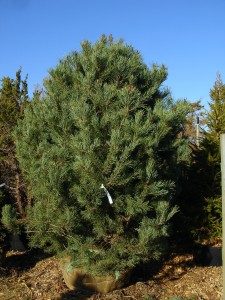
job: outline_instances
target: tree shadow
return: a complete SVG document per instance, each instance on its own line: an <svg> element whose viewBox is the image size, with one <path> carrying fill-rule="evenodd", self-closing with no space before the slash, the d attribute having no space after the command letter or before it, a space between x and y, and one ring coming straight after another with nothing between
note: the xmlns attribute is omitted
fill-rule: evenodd
<svg viewBox="0 0 225 300"><path fill-rule="evenodd" d="M18 274L30 269L33 267L40 261L51 256L50 254L46 254L46 253L39 249L30 249L32 250L27 250L22 252L16 251L8 251L3 265L0 270L0 274L4 276L9 276L13 273L18 273Z"/></svg>
<svg viewBox="0 0 225 300"><path fill-rule="evenodd" d="M196 242L192 239L186 239L185 237L181 237L180 240L177 236L170 240L170 246L168 254L162 260L158 261L152 261L144 265L140 265L133 270L131 278L129 284L135 284L138 282L145 282L153 280L153 281L176 280L180 278L186 274L190 269L197 267L218 267L222 266L222 247L218 246L208 245L204 245Z"/></svg>
<svg viewBox="0 0 225 300"><path fill-rule="evenodd" d="M175 236L168 241L170 245L168 253L161 261L152 261L146 264L139 265L133 269L130 279L123 288L124 289L139 282L146 283L153 281L157 283L164 283L168 281L175 281L181 278L191 269L197 267L221 266L222 260L222 254L221 247L214 247L214 246L198 244L191 239L187 239L185 236L181 237ZM68 299L84 300L88 299L92 296L95 295L94 299L104 299L104 296L99 294L82 291L69 291L61 295L60 300L70 300Z"/></svg>
<svg viewBox="0 0 225 300"><path fill-rule="evenodd" d="M91 296L95 294L96 293L85 291L81 291L82 290L78 291L68 291L62 294L61 293L60 300L73 300L71 299L78 300L86 300L90 298Z"/></svg>

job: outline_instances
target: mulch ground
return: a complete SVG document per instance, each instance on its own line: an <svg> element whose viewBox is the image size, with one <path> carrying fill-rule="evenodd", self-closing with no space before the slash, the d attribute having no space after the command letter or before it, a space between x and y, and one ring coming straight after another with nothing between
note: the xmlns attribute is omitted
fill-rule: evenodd
<svg viewBox="0 0 225 300"><path fill-rule="evenodd" d="M170 300L172 297L183 298L190 300L222 300L222 266L212 267L204 266L197 263L194 255L189 253L181 254L174 253L163 264L154 267L146 266L141 269L135 271L128 286L122 289L104 295L96 294L92 294L82 291L70 291L66 286L63 280L56 257L52 256L48 257L42 253L35 251L29 251L25 252L8 252L4 267L0 267L0 299L3 300L51 300L66 300L70 299L79 300L119 300L124 299L129 300L133 299L142 300Z"/></svg>

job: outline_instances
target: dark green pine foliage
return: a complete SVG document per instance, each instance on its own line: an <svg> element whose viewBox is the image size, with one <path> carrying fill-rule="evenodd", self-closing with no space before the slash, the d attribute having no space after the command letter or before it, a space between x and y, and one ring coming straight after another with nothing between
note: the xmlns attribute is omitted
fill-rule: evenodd
<svg viewBox="0 0 225 300"><path fill-rule="evenodd" d="M45 96L41 101L35 100L25 112L25 118L20 124L16 133L17 143L17 155L24 175L35 199L35 204L31 210L28 229L31 233L31 241L33 245L44 247L50 251L67 254L73 258L73 264L97 274L127 270L141 263L160 258L165 248L165 239L169 231L169 221L177 209L170 206L176 189L176 183L180 161L184 158L188 140L177 136L182 132L189 106L184 101L173 103L169 91L161 87L167 76L167 68L154 65L150 70L144 63L138 51L120 41L116 42L110 37L103 36L98 42L92 45L87 41L83 42L81 51L72 53L60 61L56 67L50 70L48 78L45 82ZM106 192L101 188L102 183L111 195L113 203L109 203Z"/></svg>
<svg viewBox="0 0 225 300"><path fill-rule="evenodd" d="M207 137L218 144L219 144L220 136L221 133L224 133L225 129L225 85L222 80L221 76L218 72L217 78L212 89L210 91L210 96L211 100L209 103L210 109L207 115L207 124L208 128L209 128Z"/></svg>
<svg viewBox="0 0 225 300"><path fill-rule="evenodd" d="M210 237L215 238L222 237L222 198L221 191L222 193L221 182L221 171L220 140L220 135L225 132L225 85L222 80L221 76L218 72L217 78L212 89L210 91L210 96L211 100L209 104L210 109L207 115L207 121L208 131L205 136L205 139L202 144L202 151L205 155L208 168L210 172L208 172L208 186L207 190L210 191L205 199L204 213L206 228L207 226Z"/></svg>
<svg viewBox="0 0 225 300"><path fill-rule="evenodd" d="M204 132L203 137L199 148L193 146L191 158L191 162L189 166L183 187L183 193L181 196L181 211L183 212L182 221L186 220L186 226L184 225L189 233L192 231L194 238L198 240L221 238L222 234L222 210L221 187L221 174L220 139L220 134L225 131L225 86L222 81L221 77L219 73L213 87L210 91L209 111L206 113L205 122L207 126L207 132Z"/></svg>

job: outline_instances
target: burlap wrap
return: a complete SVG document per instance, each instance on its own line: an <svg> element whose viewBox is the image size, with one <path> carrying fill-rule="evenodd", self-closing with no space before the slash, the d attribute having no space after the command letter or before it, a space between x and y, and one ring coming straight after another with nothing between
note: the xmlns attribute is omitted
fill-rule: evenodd
<svg viewBox="0 0 225 300"><path fill-rule="evenodd" d="M122 288L128 281L130 276L130 272L119 273L118 279L115 275L97 276L93 276L87 273L79 268L72 268L69 266L70 262L69 257L60 261L60 266L63 274L64 280L68 288L72 290L82 289L83 290L87 290L100 293L107 293L112 291L118 289Z"/></svg>

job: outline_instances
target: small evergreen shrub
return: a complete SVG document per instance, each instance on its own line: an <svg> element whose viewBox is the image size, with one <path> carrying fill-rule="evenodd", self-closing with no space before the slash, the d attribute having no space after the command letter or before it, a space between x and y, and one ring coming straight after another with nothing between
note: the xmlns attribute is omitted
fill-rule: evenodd
<svg viewBox="0 0 225 300"><path fill-rule="evenodd" d="M9 245L7 232L2 223L1 222L1 210L2 206L5 202L5 197L4 193L0 190L0 265L2 265L4 261L5 255L6 250L7 250Z"/></svg>
<svg viewBox="0 0 225 300"><path fill-rule="evenodd" d="M11 206L10 204L7 204L2 207L2 220L1 218L2 223L6 229L10 232L14 234L18 234L20 233L20 229L19 224L17 217L17 213L16 209Z"/></svg>
<svg viewBox="0 0 225 300"><path fill-rule="evenodd" d="M18 157L22 171L34 199L34 205L28 212L28 230L31 234L31 244L72 258L74 266L81 266L94 274L117 273L131 269L138 264L160 259L166 249L165 239L169 236L169 221L178 209L171 205L175 195L180 163L187 153L187 140L182 134L189 105L184 101L173 102L168 90L162 85L167 76L167 69L163 66L153 65L151 69L145 65L138 51L120 41L116 42L110 37L103 36L96 44L84 41L80 52L73 52L59 62L55 68L50 70L49 75L45 82L45 95L41 101L34 100L25 111L25 116L15 132Z"/></svg>
<svg viewBox="0 0 225 300"><path fill-rule="evenodd" d="M221 197L215 198L211 197L213 198L206 198L205 201L204 211L205 217L205 224L209 225L207 227L209 236L211 239L220 238L222 237L222 199Z"/></svg>
<svg viewBox="0 0 225 300"><path fill-rule="evenodd" d="M199 148L193 148L190 162L184 169L182 183L183 190L182 191L177 202L180 208L180 215L177 224L183 224L182 229L182 235L188 235L198 242L203 240L221 238L222 230L222 211L221 188L221 175L220 156L219 145L211 140L207 134L201 143Z"/></svg>

